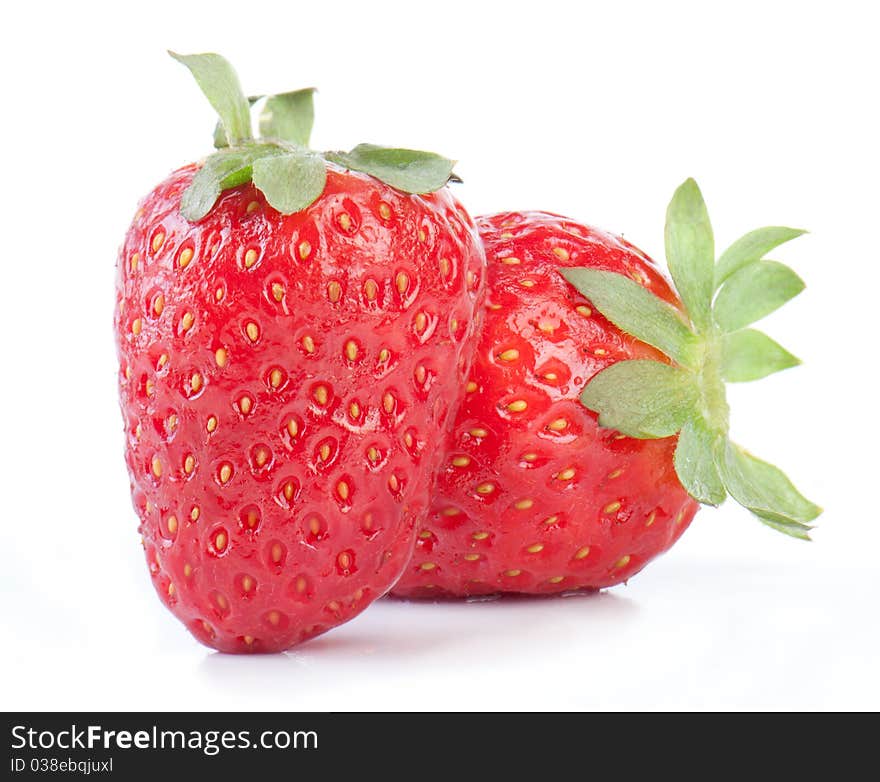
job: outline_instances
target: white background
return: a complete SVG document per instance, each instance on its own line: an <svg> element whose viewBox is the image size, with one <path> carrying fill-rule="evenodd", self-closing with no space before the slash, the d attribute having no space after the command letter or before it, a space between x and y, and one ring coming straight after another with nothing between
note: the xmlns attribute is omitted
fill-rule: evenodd
<svg viewBox="0 0 880 782"><path fill-rule="evenodd" d="M880 196L877 21L872 3L501 2L184 3L151 1L140 3L6 3L0 73L3 89L0 287L2 516L0 520L0 707L12 709L880 709L878 534L877 316ZM367 141L432 149L460 159L458 193L473 213L540 207L621 233L660 259L666 201L685 176L697 177L710 207L719 248L760 224L802 225L812 232L773 254L801 272L809 289L763 326L805 361L805 366L731 391L735 438L788 471L810 497L827 508L811 545L769 532L736 506L703 511L677 547L629 584L597 597L431 606L383 601L347 625L286 655L248 659L217 655L196 644L156 600L149 583L128 495L116 391L112 317L115 255L137 200L174 167L210 152L212 112L183 68L164 55L166 46L184 52L216 50L230 58L251 93L319 85L315 145L335 149Z"/></svg>

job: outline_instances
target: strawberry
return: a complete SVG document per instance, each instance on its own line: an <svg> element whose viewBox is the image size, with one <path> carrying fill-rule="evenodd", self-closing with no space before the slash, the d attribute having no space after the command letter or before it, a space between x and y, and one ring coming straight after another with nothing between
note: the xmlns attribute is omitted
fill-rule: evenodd
<svg viewBox="0 0 880 782"><path fill-rule="evenodd" d="M352 618L392 586L412 553L415 520L425 512L440 443L465 381L485 261L472 221L445 187L453 163L433 154L363 145L348 153L315 153L306 148L312 117L311 90L268 98L259 123L264 139L251 139L248 104L228 63L216 55L180 56L220 114L217 151L202 163L177 169L142 200L119 254L115 320L128 469L149 570L161 600L201 643L226 652L281 651Z"/></svg>
<svg viewBox="0 0 880 782"><path fill-rule="evenodd" d="M542 593L601 588L625 581L674 543L691 522L701 502L716 506L729 494L769 526L800 538L821 510L801 496L778 469L756 459L727 439L728 413L723 381L753 380L799 362L766 335L745 327L799 293L804 284L789 268L761 258L769 250L803 232L782 228L761 228L735 243L715 265L711 226L697 185L690 179L675 193L667 219L667 255L682 301L647 256L622 238L546 213L505 213L477 220L490 265L487 312L464 403L446 443L446 464L438 474L431 514L419 532L416 555L394 592L399 596L477 595L501 592Z"/></svg>

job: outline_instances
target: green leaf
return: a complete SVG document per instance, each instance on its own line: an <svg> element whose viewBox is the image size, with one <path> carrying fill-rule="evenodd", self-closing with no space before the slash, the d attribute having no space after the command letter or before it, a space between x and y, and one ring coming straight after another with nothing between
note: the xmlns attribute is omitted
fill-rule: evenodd
<svg viewBox="0 0 880 782"><path fill-rule="evenodd" d="M665 232L665 243L667 262L678 292L691 318L698 330L706 331L710 324L710 311L714 285L714 242L711 224L701 192L693 179L687 179L676 191L667 210Z"/></svg>
<svg viewBox="0 0 880 782"><path fill-rule="evenodd" d="M795 272L783 264L773 261L756 261L744 267L729 277L718 292L713 309L714 320L723 331L730 332L740 329L764 317L777 309L802 291L806 285Z"/></svg>
<svg viewBox="0 0 880 782"><path fill-rule="evenodd" d="M317 155L305 152L292 152L280 156L255 160L253 167L253 183L265 196L270 205L283 214L290 214L304 209L314 202L323 192L326 182L326 170L324 161Z"/></svg>
<svg viewBox="0 0 880 782"><path fill-rule="evenodd" d="M216 149L222 149L228 147L229 145L226 132L223 123L218 119L214 129L213 144ZM260 100L263 96L249 96L247 99L249 107L253 107L254 104Z"/></svg>
<svg viewBox="0 0 880 782"><path fill-rule="evenodd" d="M815 519L823 510L801 495L784 473L776 467L753 456L739 446L729 441L719 447L716 456L716 464L726 489L735 500L758 516L766 523L772 521L776 526L785 525L792 526L799 524L803 526Z"/></svg>
<svg viewBox="0 0 880 782"><path fill-rule="evenodd" d="M229 62L219 55L212 53L189 55L182 55L169 51L170 55L188 68L196 80L200 88L219 116L225 130L230 147L252 137L248 102L243 93L237 75Z"/></svg>
<svg viewBox="0 0 880 782"><path fill-rule="evenodd" d="M758 229L746 234L731 245L720 257L715 272L715 287L719 287L726 279L741 268L753 262L761 259L769 252L780 245L804 234L806 230L775 226Z"/></svg>
<svg viewBox="0 0 880 782"><path fill-rule="evenodd" d="M313 101L314 87L301 90L269 96L259 115L259 123L260 135L265 138L275 138L304 147L308 147L314 119L314 110Z"/></svg>
<svg viewBox="0 0 880 782"><path fill-rule="evenodd" d="M679 479L686 490L693 498L702 503L716 506L721 504L727 496L725 488L718 474L714 459L715 445L721 435L710 432L701 418L694 418L685 423L680 433L674 456L674 465Z"/></svg>
<svg viewBox="0 0 880 782"><path fill-rule="evenodd" d="M446 185L452 175L454 161L432 153L405 149L389 148L368 144L360 144L349 152L329 152L324 154L327 159L349 169L369 174L397 189L405 192L422 194L436 191Z"/></svg>
<svg viewBox="0 0 880 782"><path fill-rule="evenodd" d="M752 329L743 329L723 336L721 343L721 372L724 380L730 382L746 382L760 379L773 373L801 364L800 360L787 351L780 345L762 332Z"/></svg>
<svg viewBox="0 0 880 782"><path fill-rule="evenodd" d="M766 514L753 511L753 514L763 523L769 527L777 531L795 538L810 541L809 532L813 528L806 524L772 514Z"/></svg>
<svg viewBox="0 0 880 782"><path fill-rule="evenodd" d="M693 417L697 398L696 377L693 373L650 360L631 360L616 363L595 375L581 394L580 401L587 408L599 413L599 425L615 429L626 435L642 439L650 439L668 437L678 432L689 418Z"/></svg>
<svg viewBox="0 0 880 782"><path fill-rule="evenodd" d="M680 364L692 368L696 368L695 350L696 338L685 324L677 310L636 282L619 273L583 268L558 269L563 277L588 299L601 313L619 328L638 339L655 347Z"/></svg>

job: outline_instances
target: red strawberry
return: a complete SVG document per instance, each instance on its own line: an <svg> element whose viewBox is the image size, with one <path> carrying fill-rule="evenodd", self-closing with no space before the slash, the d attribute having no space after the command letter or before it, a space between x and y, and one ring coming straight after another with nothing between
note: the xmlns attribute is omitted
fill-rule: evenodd
<svg viewBox="0 0 880 782"><path fill-rule="evenodd" d="M711 231L697 186L690 180L675 194L667 226L667 255L688 311L646 255L619 237L546 213L506 213L477 220L489 262L487 313L466 396L446 445L446 464L438 476L431 513L419 534L416 555L394 591L399 596L477 595L500 592L539 593L601 588L625 581L675 542L694 518L699 501L718 505L728 492L770 526L801 537L820 510L800 496L781 473L728 442L723 380L749 380L798 363L791 355L759 332L742 328L797 294L804 285L787 267L760 260L765 252L802 232L779 228L759 229L733 246L715 268ZM721 288L712 307L716 273Z"/></svg>
<svg viewBox="0 0 880 782"><path fill-rule="evenodd" d="M412 553L415 520L424 513L441 437L465 380L485 260L470 219L445 188L452 164L433 155L363 146L348 154L327 155L341 166L305 149L311 117L310 92L271 98L260 127L273 142L248 141L247 105L227 64L214 54L183 59L220 112L229 144L201 165L176 170L143 200L120 250L116 323L127 462L150 573L161 599L200 641L221 651L281 651L355 616L392 586ZM243 116L223 107L218 92Z"/></svg>

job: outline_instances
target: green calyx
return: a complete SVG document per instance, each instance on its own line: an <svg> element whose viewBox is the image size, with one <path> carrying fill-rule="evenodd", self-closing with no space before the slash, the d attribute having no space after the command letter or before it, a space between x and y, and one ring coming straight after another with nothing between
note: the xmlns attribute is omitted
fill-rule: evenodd
<svg viewBox="0 0 880 782"><path fill-rule="evenodd" d="M586 268L565 268L558 271L615 326L664 353L674 364L642 359L619 362L594 375L581 394L582 405L599 414L599 424L635 438L648 439L679 435L673 461L679 480L690 495L701 503L717 506L730 496L770 528L807 541L811 523L822 510L801 495L781 470L755 457L729 439L729 412L724 383L756 380L801 362L764 333L748 327L802 292L805 283L787 266L764 258L767 253L805 231L781 227L762 228L743 236L715 260L714 237L705 204L696 182L690 178L677 189L667 211L665 242L668 265L683 306L680 311L623 274Z"/></svg>
<svg viewBox="0 0 880 782"><path fill-rule="evenodd" d="M168 53L189 69L203 93L218 114L219 120L214 133L215 152L206 159L182 198L181 212L189 221L196 222L208 214L223 191L251 181L262 192L271 206L285 215L304 210L321 195L326 186L326 162L371 175L404 193L426 194L440 189L450 181L459 181L453 172L454 161L429 152L362 144L347 152L318 152L310 149L309 144L314 116L312 88L270 96L245 97L234 69L223 57L214 53L183 55ZM251 109L260 104L258 120L259 137L254 139L251 124Z"/></svg>

